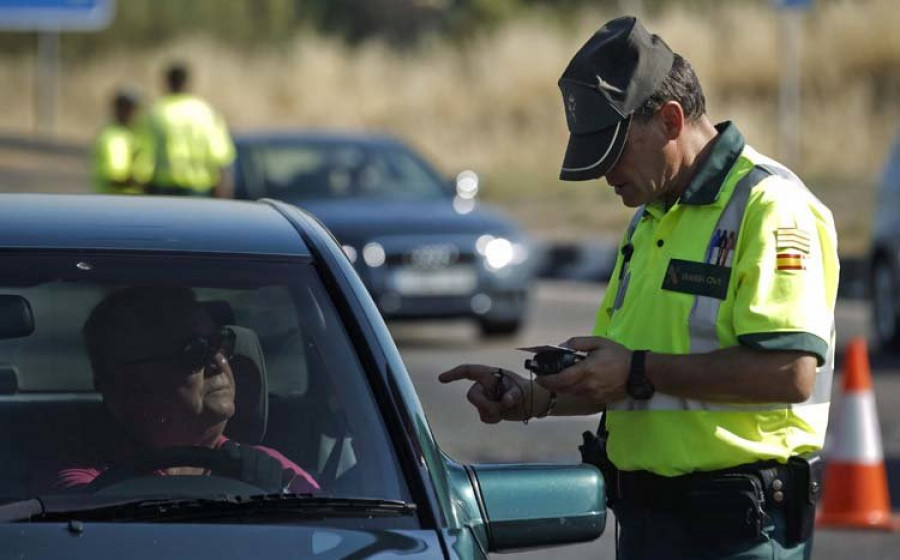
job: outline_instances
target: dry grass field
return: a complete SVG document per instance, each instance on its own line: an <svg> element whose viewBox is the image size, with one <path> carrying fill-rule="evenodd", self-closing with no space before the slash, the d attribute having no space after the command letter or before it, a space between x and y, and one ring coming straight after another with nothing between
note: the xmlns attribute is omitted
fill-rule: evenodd
<svg viewBox="0 0 900 560"><path fill-rule="evenodd" d="M66 63L63 68L58 126L61 138L88 141L104 118L107 97L118 84L135 84L150 98L159 93L159 70L172 58L190 61L197 73L196 91L215 103L234 129L310 127L385 130L421 148L448 174L470 167L482 174L485 198L526 221L532 231L546 237L571 239L618 231L631 212L621 207L604 183L564 184L555 178L567 136L556 80L570 57L601 22L617 14L589 11L566 23L549 14L534 13L458 46L435 39L414 52L398 52L375 42L353 49L321 36L303 35L284 49L249 52L199 37L188 37L151 52L124 49L81 63ZM896 0L820 1L816 10L804 15L802 38L803 95L800 158L794 167L835 211L846 251L864 247L874 182L900 117L900 15ZM674 7L648 20L648 26L693 63L705 87L710 113L715 120L734 119L755 147L778 158L777 106L781 52L778 15L769 2L722 2L703 12ZM33 128L33 59L0 56L0 132L30 132Z"/></svg>

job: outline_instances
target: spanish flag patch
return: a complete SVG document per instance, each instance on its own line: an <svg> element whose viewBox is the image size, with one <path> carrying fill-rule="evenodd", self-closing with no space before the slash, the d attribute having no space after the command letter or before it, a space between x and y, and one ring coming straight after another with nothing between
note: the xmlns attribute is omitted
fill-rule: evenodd
<svg viewBox="0 0 900 560"><path fill-rule="evenodd" d="M776 235L776 248L779 253L800 253L808 256L810 248L810 234L798 228L778 228L775 233Z"/></svg>
<svg viewBox="0 0 900 560"><path fill-rule="evenodd" d="M776 266L778 271L803 270L805 269L805 262L804 264L805 255L796 251L784 252L777 253L777 261Z"/></svg>

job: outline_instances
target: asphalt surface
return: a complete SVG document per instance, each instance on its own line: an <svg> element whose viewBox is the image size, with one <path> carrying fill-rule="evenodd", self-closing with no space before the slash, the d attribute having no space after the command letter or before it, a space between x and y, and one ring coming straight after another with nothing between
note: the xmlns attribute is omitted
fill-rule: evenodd
<svg viewBox="0 0 900 560"><path fill-rule="evenodd" d="M462 383L442 385L435 380L439 373L460 363L484 363L522 372L525 355L514 347L560 342L571 336L589 333L597 304L603 292L603 285L572 282L540 282L535 291L536 297L528 325L521 334L513 338L487 341L481 340L476 329L467 322L399 324L390 325L437 438L443 449L459 461L475 463L500 462L579 462L577 449L582 431L596 429L596 418L537 420L529 423L481 424L464 397L469 385ZM872 376L894 510L900 510L900 357L871 355ZM895 559L900 557L900 534L845 530L821 530L817 532L813 558L818 560L871 559ZM839 300L837 312L839 346L833 403L840 398L842 349L850 338L867 335L868 305L864 300ZM611 520L603 537L592 543L552 549L502 555L506 558L535 560L552 556L556 560L595 559L614 559L613 524ZM831 424L836 422L833 406Z"/></svg>

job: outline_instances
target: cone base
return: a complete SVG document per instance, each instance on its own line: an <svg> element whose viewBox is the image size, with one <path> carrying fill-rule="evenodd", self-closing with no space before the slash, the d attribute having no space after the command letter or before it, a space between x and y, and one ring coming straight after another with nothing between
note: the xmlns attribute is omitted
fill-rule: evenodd
<svg viewBox="0 0 900 560"><path fill-rule="evenodd" d="M845 357L843 395L847 408L840 418L843 438L847 441L837 441L837 458L827 461L821 506L816 521L818 527L865 529L889 531L900 531L900 519L892 513L888 489L886 468L883 456L872 388L866 341L860 337L850 340Z"/></svg>
<svg viewBox="0 0 900 560"><path fill-rule="evenodd" d="M886 471L884 463L868 464L853 464L841 462L832 462L827 465L821 507L817 521L819 526L862 528L881 530L897 530L898 522L892 514L888 490Z"/></svg>

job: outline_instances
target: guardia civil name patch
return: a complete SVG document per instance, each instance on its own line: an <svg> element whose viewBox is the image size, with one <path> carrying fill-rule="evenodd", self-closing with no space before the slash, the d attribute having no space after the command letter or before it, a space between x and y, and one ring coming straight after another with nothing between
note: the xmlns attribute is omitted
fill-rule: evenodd
<svg viewBox="0 0 900 560"><path fill-rule="evenodd" d="M712 297L723 300L727 297L731 268L723 266L704 263L672 259L669 263L663 282L662 289L672 291L696 295Z"/></svg>

